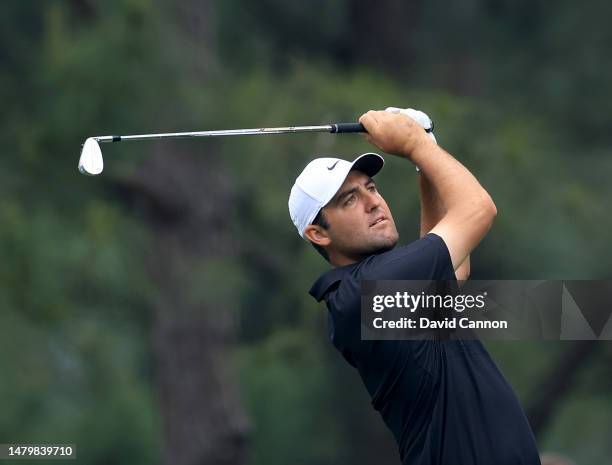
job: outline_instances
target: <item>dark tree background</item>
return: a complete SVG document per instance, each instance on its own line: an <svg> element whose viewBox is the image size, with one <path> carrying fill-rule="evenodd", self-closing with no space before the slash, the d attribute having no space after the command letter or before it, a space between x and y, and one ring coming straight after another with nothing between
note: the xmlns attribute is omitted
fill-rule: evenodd
<svg viewBox="0 0 612 465"><path fill-rule="evenodd" d="M612 88L610 5L606 2L472 0L460 2L314 0L308 3L278 1L59 0L5 2L0 20L0 130L4 141L0 167L0 354L1 442L61 442L77 444L79 463L174 464L398 463L393 440L371 408L356 373L345 366L326 338L326 314L305 292L326 264L297 236L288 216L287 197L295 176L314 154L352 155L370 150L363 138L303 135L199 141L128 143L104 147L106 167L102 177L86 178L76 171L80 143L90 135L305 124L354 119L369 108L408 106L425 110L435 119L438 141L477 174L494 198L500 212L494 228L473 256L473 279L594 279L611 277L610 234ZM541 449L565 453L581 464L606 465L612 453L608 432L612 426L612 349L609 343L498 342L486 344L523 401ZM417 237L418 199L412 169L390 156L378 182L393 211L405 243Z"/></svg>

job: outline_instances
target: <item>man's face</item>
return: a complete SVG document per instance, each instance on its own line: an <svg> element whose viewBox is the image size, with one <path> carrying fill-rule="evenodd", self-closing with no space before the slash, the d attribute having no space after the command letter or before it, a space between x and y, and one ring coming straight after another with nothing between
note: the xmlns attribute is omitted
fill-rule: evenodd
<svg viewBox="0 0 612 465"><path fill-rule="evenodd" d="M327 249L330 257L340 265L358 261L370 255L392 249L397 244L399 237L392 215L387 204L378 191L374 182L369 176L359 171L351 171L334 197L323 209L329 227L326 232L330 241Z"/></svg>

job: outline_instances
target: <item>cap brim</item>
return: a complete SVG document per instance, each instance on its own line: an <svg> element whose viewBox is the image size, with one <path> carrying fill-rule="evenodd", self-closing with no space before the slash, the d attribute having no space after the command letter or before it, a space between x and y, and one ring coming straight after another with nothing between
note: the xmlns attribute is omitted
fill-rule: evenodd
<svg viewBox="0 0 612 465"><path fill-rule="evenodd" d="M379 154L371 152L372 153L365 153L361 155L354 160L351 165L351 169L355 169L360 171L366 174L371 177L375 176L382 168L384 165L384 160Z"/></svg>

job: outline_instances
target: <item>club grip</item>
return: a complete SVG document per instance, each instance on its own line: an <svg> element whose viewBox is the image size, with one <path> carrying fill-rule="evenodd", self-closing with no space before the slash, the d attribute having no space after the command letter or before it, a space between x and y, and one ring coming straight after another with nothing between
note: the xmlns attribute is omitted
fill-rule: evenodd
<svg viewBox="0 0 612 465"><path fill-rule="evenodd" d="M364 127L361 123L332 123L331 126L332 126L331 133L360 133L367 132Z"/></svg>

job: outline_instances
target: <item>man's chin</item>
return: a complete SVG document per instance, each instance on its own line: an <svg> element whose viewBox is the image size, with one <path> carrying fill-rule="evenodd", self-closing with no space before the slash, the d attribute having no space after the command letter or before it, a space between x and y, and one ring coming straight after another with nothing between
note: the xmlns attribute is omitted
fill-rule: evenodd
<svg viewBox="0 0 612 465"><path fill-rule="evenodd" d="M373 246L370 250L368 254L370 255L383 253L393 249L397 245L399 238L390 238L387 240L381 241Z"/></svg>
<svg viewBox="0 0 612 465"><path fill-rule="evenodd" d="M380 236L366 244L360 244L360 247L349 247L337 249L338 254L345 257L351 257L357 261L367 258L369 256L383 253L393 249L397 244L399 240L399 234L382 237Z"/></svg>

